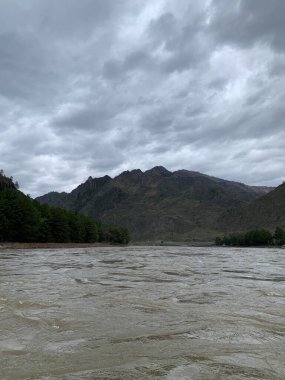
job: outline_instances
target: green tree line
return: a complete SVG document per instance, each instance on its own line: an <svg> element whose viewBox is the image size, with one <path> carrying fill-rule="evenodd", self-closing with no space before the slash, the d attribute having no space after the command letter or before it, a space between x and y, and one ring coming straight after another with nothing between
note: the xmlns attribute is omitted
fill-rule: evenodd
<svg viewBox="0 0 285 380"><path fill-rule="evenodd" d="M215 240L215 244L219 246L239 246L243 247L258 246L280 246L285 245L285 231L278 226L273 233L265 229L261 229L251 230L247 232L243 233L234 233L227 236L222 237L217 237Z"/></svg>
<svg viewBox="0 0 285 380"><path fill-rule="evenodd" d="M0 241L13 242L55 242L62 243L73 242L80 243L109 242L123 244L128 244L129 240L129 234L127 228L106 225L99 223L90 217L67 211L63 209L40 204L39 202L33 200L19 191L15 189L6 189L0 191Z"/></svg>

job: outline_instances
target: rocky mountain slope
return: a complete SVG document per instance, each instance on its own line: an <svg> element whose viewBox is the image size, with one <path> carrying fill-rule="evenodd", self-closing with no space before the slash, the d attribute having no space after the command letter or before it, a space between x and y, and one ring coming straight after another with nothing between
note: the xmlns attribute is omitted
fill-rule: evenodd
<svg viewBox="0 0 285 380"><path fill-rule="evenodd" d="M234 231L246 231L252 229L265 228L270 230L274 230L277 227L285 228L285 182L272 191L265 195L257 199L248 205L244 207L236 209L232 209L222 213L217 222L220 229L227 232Z"/></svg>
<svg viewBox="0 0 285 380"><path fill-rule="evenodd" d="M171 172L162 167L155 167L144 172L140 170L126 171L113 179L108 176L97 178L89 177L87 181L79 186L70 193L61 193L51 192L36 199L42 203L65 208L74 211L93 216L106 223L126 226L129 230L133 241L160 240L178 240L187 241L212 239L220 229L217 223L220 215L227 209L245 206L270 190L271 188L247 186L241 183L228 181L199 173L185 170Z"/></svg>

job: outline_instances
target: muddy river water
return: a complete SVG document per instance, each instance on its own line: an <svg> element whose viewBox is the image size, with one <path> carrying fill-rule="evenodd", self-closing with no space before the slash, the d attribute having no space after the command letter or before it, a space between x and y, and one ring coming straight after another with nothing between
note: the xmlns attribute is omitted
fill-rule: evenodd
<svg viewBox="0 0 285 380"><path fill-rule="evenodd" d="M46 380L61 379L65 380L96 379L193 379L197 380L244 379L285 380L285 249L257 249L173 247L100 247L91 249L0 250L0 380L37 379Z"/></svg>

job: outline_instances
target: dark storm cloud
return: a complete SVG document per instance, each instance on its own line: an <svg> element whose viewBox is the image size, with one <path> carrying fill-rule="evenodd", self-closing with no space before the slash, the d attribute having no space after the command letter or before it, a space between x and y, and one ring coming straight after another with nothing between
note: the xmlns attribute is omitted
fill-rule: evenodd
<svg viewBox="0 0 285 380"><path fill-rule="evenodd" d="M285 3L280 0L200 0L158 0L154 2L150 0L0 0L0 141L1 167L20 182L23 190L34 195L53 190L70 190L89 176L116 175L121 171L136 168L147 169L156 165L163 165L173 170L182 168L199 171L226 178L254 184L279 184L282 180L282 168L285 164L284 153L285 47Z"/></svg>
<svg viewBox="0 0 285 380"><path fill-rule="evenodd" d="M281 55L279 55L272 63L270 67L269 65L269 75L273 77L278 77L282 78L285 73L285 54Z"/></svg>
<svg viewBox="0 0 285 380"><path fill-rule="evenodd" d="M47 63L48 59L45 59L46 52L36 37L28 38L26 35L22 36L16 33L7 32L0 35L0 86L2 96L17 100L27 100L32 97L33 99L41 95L41 84L42 80L48 81L52 80L53 75L49 70Z"/></svg>
<svg viewBox="0 0 285 380"><path fill-rule="evenodd" d="M285 41L283 37L285 32L285 25L284 21L285 9L285 2L281 0L242 0L238 1L218 0L213 0L212 3L213 8L212 13L213 17L211 23L212 29L217 35L220 43L235 43L247 47L253 44L260 43L267 44L278 51L285 48Z"/></svg>
<svg viewBox="0 0 285 380"><path fill-rule="evenodd" d="M152 44L162 47L165 53L165 57L161 61L161 69L166 71L168 74L176 71L180 72L181 71L188 70L203 62L210 53L209 47L211 39L209 35L205 39L206 27L206 13L200 9L196 10L194 6L189 8L183 18L176 18L173 14L169 13L162 14L157 20L151 22L148 32L152 39Z"/></svg>
<svg viewBox="0 0 285 380"><path fill-rule="evenodd" d="M112 0L79 0L52 0L46 1L40 0L39 2L38 11L41 16L43 21L42 26L45 31L56 36L60 35L60 36L70 40L70 38L74 39L89 38L90 34L95 30L102 27L105 27L107 22L112 21L113 15L117 13L120 8L123 7L126 2L123 0L116 0L115 2Z"/></svg>
<svg viewBox="0 0 285 380"><path fill-rule="evenodd" d="M84 109L77 111L72 112L65 116L57 118L54 122L57 127L66 127L69 131L73 129L79 129L83 131L87 129L94 131L101 128L108 120L114 116L112 111L106 105L102 105L102 107L95 107L95 109L89 108Z"/></svg>
<svg viewBox="0 0 285 380"><path fill-rule="evenodd" d="M141 50L137 50L129 54L123 61L112 59L104 63L103 74L106 79L112 80L116 79L117 80L125 80L127 74L134 71L146 70L150 68L153 69L157 66L154 60L146 51Z"/></svg>

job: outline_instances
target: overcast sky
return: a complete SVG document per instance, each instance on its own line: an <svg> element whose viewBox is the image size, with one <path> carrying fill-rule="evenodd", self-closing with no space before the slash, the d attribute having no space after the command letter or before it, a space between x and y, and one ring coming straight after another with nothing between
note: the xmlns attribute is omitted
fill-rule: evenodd
<svg viewBox="0 0 285 380"><path fill-rule="evenodd" d="M254 185L279 185L285 177L285 0L15 0L0 0L0 168L19 181L21 190L34 196L52 191L70 191L89 176L116 175L123 171L138 168L144 170L160 164L170 170L187 169Z"/></svg>

